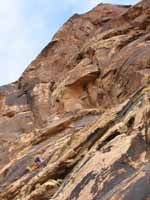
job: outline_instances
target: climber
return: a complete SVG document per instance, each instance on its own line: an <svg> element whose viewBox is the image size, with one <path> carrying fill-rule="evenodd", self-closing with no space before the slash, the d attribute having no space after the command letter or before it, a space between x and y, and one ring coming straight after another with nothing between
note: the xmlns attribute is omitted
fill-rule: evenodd
<svg viewBox="0 0 150 200"><path fill-rule="evenodd" d="M31 165L26 168L26 172L30 172L41 167L41 166L45 164L44 163L43 159L38 156L36 157L35 157L34 161Z"/></svg>
<svg viewBox="0 0 150 200"><path fill-rule="evenodd" d="M35 169L41 167L42 163L43 163L43 159L42 159L38 156L36 157L35 157L33 165L35 168Z"/></svg>

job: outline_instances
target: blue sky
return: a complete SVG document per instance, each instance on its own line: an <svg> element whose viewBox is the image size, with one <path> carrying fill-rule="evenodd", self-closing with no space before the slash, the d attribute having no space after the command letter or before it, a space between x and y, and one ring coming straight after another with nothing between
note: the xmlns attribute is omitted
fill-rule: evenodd
<svg viewBox="0 0 150 200"><path fill-rule="evenodd" d="M135 0L121 0L123 1L115 0L103 0L105 1L97 0L6 0L1 2L0 9L0 73L0 85L3 85L13 81L17 80L21 74L25 69L29 63L33 60L50 40L53 35L67 19L75 13L82 13L87 11L95 6L99 3L104 2L116 4L133 4L139 1Z"/></svg>

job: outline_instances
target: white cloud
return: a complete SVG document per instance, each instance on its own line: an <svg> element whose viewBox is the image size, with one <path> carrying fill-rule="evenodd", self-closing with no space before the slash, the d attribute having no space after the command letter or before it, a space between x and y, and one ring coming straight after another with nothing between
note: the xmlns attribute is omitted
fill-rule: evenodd
<svg viewBox="0 0 150 200"><path fill-rule="evenodd" d="M9 1L11 0L6 0L1 3L0 12L0 28L1 26L0 33L0 73L0 84L6 83L12 81L14 81L20 74L20 64L22 61L22 59L24 52L28 45L25 41L24 39L25 37L23 27L20 10L19 7L19 3L17 0Z"/></svg>
<svg viewBox="0 0 150 200"><path fill-rule="evenodd" d="M32 60L49 41L52 36L56 31L69 17L75 13L80 13L85 12L97 4L101 2L100 0L29 0L31 1L23 0L6 0L1 2L0 11L0 74L0 85L13 81L17 80L23 71ZM128 0L123 0L122 4L128 2ZM113 4L118 1L112 0ZM110 1L106 0L103 2Z"/></svg>
<svg viewBox="0 0 150 200"><path fill-rule="evenodd" d="M36 36L38 32L45 28L43 19L39 17L34 15L29 17L25 8L26 4L30 4L30 2L27 3L23 0L6 0L1 3L0 10L0 38L0 85L14 81L18 79L20 75L26 67L32 60L34 56L38 53L41 47L38 43Z"/></svg>

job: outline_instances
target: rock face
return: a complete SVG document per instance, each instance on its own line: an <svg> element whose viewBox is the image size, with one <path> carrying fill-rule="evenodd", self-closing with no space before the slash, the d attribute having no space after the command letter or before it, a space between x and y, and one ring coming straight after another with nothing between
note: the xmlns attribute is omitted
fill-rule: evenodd
<svg viewBox="0 0 150 200"><path fill-rule="evenodd" d="M0 87L0 200L7 200L106 200L150 200L149 180L150 176L146 166L150 159L150 53L150 0L144 0L134 6L124 6L105 4L100 4L92 10L82 15L75 14L68 20L34 61L30 64L17 82ZM34 158L40 156L44 162L37 168L33 167Z"/></svg>

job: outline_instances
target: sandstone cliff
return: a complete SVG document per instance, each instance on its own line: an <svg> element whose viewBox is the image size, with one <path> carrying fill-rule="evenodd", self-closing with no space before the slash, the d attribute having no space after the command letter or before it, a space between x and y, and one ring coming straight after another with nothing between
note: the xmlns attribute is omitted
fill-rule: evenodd
<svg viewBox="0 0 150 200"><path fill-rule="evenodd" d="M0 87L0 200L7 200L106 200L142 200L150 199L150 192L145 171L146 162L150 160L149 136L150 108L150 0L144 0L134 6L125 6L105 4L99 4L93 10L81 15L76 14L70 18L54 36L52 40L42 51L34 61L30 64L17 82ZM36 156L40 156L45 162L37 169L28 170Z"/></svg>

